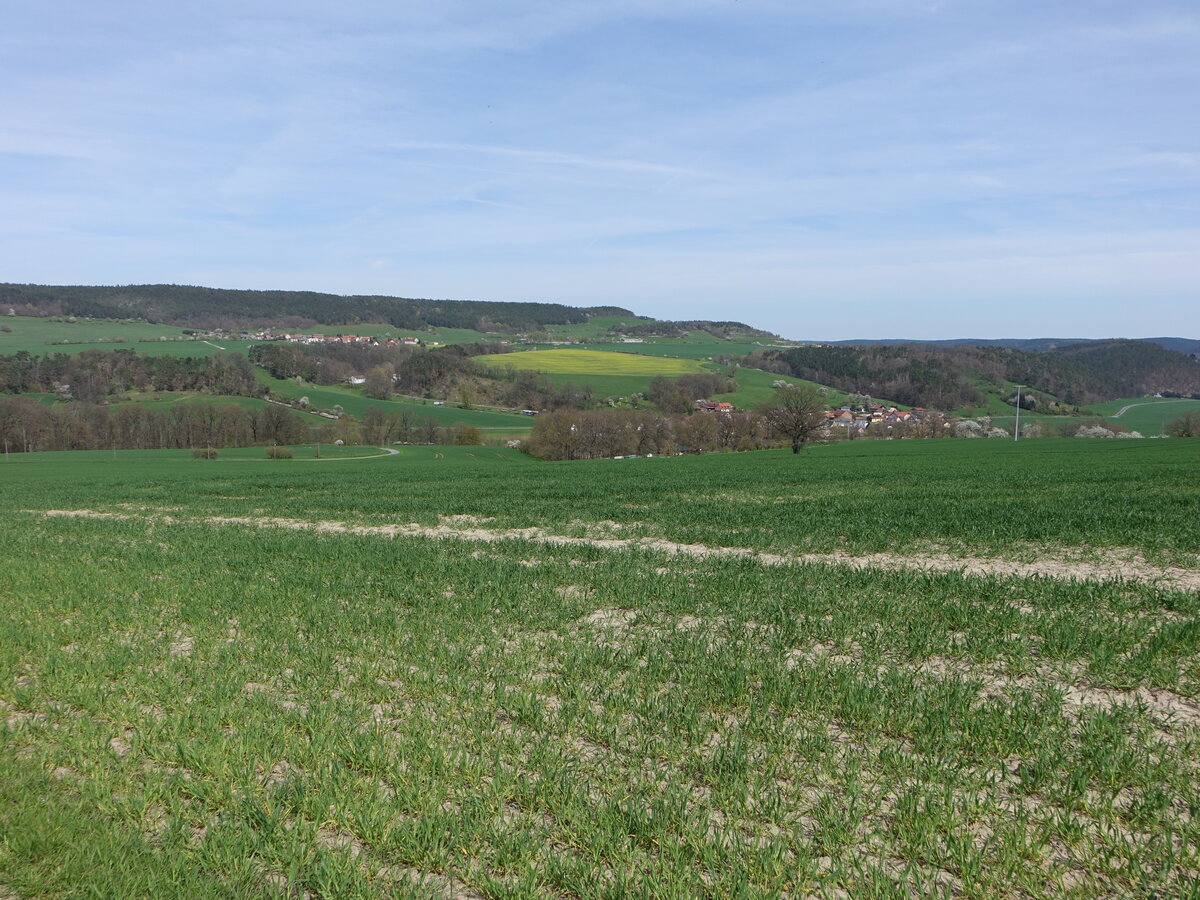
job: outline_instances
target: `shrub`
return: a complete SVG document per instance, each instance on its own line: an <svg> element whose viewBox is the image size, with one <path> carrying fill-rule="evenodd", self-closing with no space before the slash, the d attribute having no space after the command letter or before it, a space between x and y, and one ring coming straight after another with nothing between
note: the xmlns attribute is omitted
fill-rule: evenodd
<svg viewBox="0 0 1200 900"><path fill-rule="evenodd" d="M194 448L191 452L193 457L199 459L216 459L218 456L218 451L214 448Z"/></svg>
<svg viewBox="0 0 1200 900"><path fill-rule="evenodd" d="M1168 426L1168 433L1174 437L1200 437L1200 411L1190 411L1182 414L1171 421Z"/></svg>
<svg viewBox="0 0 1200 900"><path fill-rule="evenodd" d="M290 459L294 456L292 449L284 447L272 446L266 449L267 458L272 459Z"/></svg>
<svg viewBox="0 0 1200 900"><path fill-rule="evenodd" d="M454 429L452 442L457 445L482 445L484 442L482 432L477 427L463 424L460 424Z"/></svg>

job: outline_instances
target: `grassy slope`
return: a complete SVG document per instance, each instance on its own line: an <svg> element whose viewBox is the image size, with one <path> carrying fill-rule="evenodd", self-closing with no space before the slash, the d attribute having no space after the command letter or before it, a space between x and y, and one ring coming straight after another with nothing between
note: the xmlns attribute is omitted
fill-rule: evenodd
<svg viewBox="0 0 1200 900"><path fill-rule="evenodd" d="M11 332L0 332L0 353L9 353L17 349L30 349L54 344L59 341L85 342L118 341L124 342L155 341L164 336L174 340L186 337L180 327L139 322L127 323L111 320L80 319L73 323L62 321L54 321L44 318L19 316L11 317L0 317L0 325L6 325L12 328Z"/></svg>
<svg viewBox="0 0 1200 900"><path fill-rule="evenodd" d="M1021 419L1037 420L1049 425L1078 423L1085 419L1104 418L1131 431L1135 431L1147 437L1165 435L1173 418L1185 412L1200 410L1200 400L1145 397L1135 397L1115 400L1093 405L1081 411L1082 417L1044 416L1034 413L1022 412ZM1002 426L1011 426L1013 415L993 416L993 423ZM1125 406L1132 406L1117 419L1112 417Z"/></svg>
<svg viewBox="0 0 1200 900"><path fill-rule="evenodd" d="M1089 410L1110 418L1124 407L1132 405L1130 409L1113 421L1120 423L1130 430L1136 430L1146 435L1160 435L1175 417L1187 412L1200 410L1200 400L1143 397L1139 398L1124 398L1089 407Z"/></svg>
<svg viewBox="0 0 1200 900"><path fill-rule="evenodd" d="M750 410L770 400L775 390L774 383L781 379L793 384L821 387L815 383L753 369L734 367L726 367L721 370L734 376L738 383L738 391L730 393L718 395L710 399L731 402L740 409ZM829 405L835 407L841 404L847 395L843 392L833 388L828 388L826 398Z"/></svg>
<svg viewBox="0 0 1200 900"><path fill-rule="evenodd" d="M525 433L532 427L530 418L524 416L480 410L466 410L453 407L398 400L385 401L368 398L348 387L335 385L323 386L296 383L292 380L275 379L260 371L260 381L276 394L286 398L296 399L308 397L312 406L327 410L340 405L345 412L360 419L371 406L397 412L408 409L420 419L432 418L441 425L453 425L465 423L495 434Z"/></svg>
<svg viewBox="0 0 1200 900"><path fill-rule="evenodd" d="M110 399L110 408L115 409L124 404L135 403L151 409L166 409L176 405L199 404L234 405L251 410L257 410L270 405L269 401L255 397L230 396L188 392L162 392L143 394L129 392ZM310 425L328 424L329 420L313 412L293 410Z"/></svg>
<svg viewBox="0 0 1200 900"><path fill-rule="evenodd" d="M549 325L543 330L555 339L580 339L584 340L602 337L608 334L613 326L622 323L632 324L643 320L635 317L594 317L583 323L567 325Z"/></svg>
<svg viewBox="0 0 1200 900"><path fill-rule="evenodd" d="M146 355L167 355L183 357L206 357L224 351L246 352L251 343L246 341L221 341L211 343L184 337L180 328L139 323L129 324L106 320L80 320L75 324L22 317L2 317L0 323L12 325L12 333L0 332L0 354L11 354L24 350L36 355L61 353L73 355L89 349L113 350L130 349ZM157 339L163 334L172 338L165 342Z"/></svg>

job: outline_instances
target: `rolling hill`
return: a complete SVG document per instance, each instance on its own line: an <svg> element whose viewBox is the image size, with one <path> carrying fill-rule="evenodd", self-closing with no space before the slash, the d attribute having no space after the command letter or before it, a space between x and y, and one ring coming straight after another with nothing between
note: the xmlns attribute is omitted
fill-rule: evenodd
<svg viewBox="0 0 1200 900"><path fill-rule="evenodd" d="M860 346L806 346L771 352L767 358L785 363L793 375L857 393L889 397L905 404L950 409L988 405L988 395L1010 396L1018 384L1033 389L1028 402L1034 405L1083 406L1119 397L1147 395L1167 391L1187 394L1200 392L1200 361L1142 340L1091 341L1038 352L999 347L917 344Z"/></svg>
<svg viewBox="0 0 1200 900"><path fill-rule="evenodd" d="M1117 398L1200 393L1200 365L1194 357L1200 341L1187 338L1084 340L1048 338L895 342L888 340L813 344L785 341L768 332L736 321L658 321L619 306L580 308L560 304L416 299L385 296L348 296L302 291L245 291L174 285L74 286L0 284L0 352L69 353L125 346L147 356L200 356L233 350L247 351L253 337L232 332L253 328L386 335L420 334L430 344L478 344L481 363L494 370L536 370L551 383L585 385L597 399L643 391L650 376L675 372L728 372L739 366L747 385L756 371L763 375L750 392L756 397L779 375L823 384L837 392L864 394L910 406L1001 413L1012 406L1018 384L1023 386L1024 408L1060 414ZM583 345L571 351L556 349L564 344Z"/></svg>

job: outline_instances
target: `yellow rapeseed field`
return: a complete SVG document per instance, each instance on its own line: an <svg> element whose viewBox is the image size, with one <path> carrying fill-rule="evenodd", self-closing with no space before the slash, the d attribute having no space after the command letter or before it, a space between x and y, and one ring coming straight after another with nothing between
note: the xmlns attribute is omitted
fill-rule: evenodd
<svg viewBox="0 0 1200 900"><path fill-rule="evenodd" d="M706 371L696 360L655 357L630 353L575 349L555 349L528 351L473 357L478 361L490 366L500 368L510 365L519 370L530 370L553 374L625 375L679 375Z"/></svg>

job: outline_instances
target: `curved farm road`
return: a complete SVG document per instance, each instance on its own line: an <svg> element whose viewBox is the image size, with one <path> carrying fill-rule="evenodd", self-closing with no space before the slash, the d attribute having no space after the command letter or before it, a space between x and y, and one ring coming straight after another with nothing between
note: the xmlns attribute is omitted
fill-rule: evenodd
<svg viewBox="0 0 1200 900"><path fill-rule="evenodd" d="M395 449L386 447L377 447L382 453L358 456L344 457L330 457L308 458L300 460L302 462L326 462L382 458L386 456L392 456L399 455L399 451Z"/></svg>
<svg viewBox="0 0 1200 900"><path fill-rule="evenodd" d="M475 527L480 523L460 517L444 518L438 526L409 523L369 525L335 521L315 521L274 517L217 516L183 517L153 511L122 512L79 509L75 510L27 510L48 517L75 517L128 520L137 518L164 524L182 523L255 528L277 528L331 534L371 535L388 538L426 537L484 543L518 540L557 546L587 546L610 550L647 550L673 555L712 559L728 558L749 559L764 565L835 565L858 569L903 569L987 577L1051 578L1056 580L1104 582L1121 581L1149 583L1176 590L1200 591L1200 568L1151 565L1136 549L1098 551L1085 561L1047 552L1034 561L1022 561L991 557L959 556L942 553L880 553L853 555L844 552L781 554L759 552L749 548L688 544L653 538L584 537L555 534L540 528L494 529Z"/></svg>
<svg viewBox="0 0 1200 900"><path fill-rule="evenodd" d="M324 457L304 458L292 461L301 463L308 462L326 462L373 459L399 455L399 451L392 448L382 447L376 447L383 452L374 454L342 457ZM265 462L272 461L264 457L260 458L226 460L237 462Z"/></svg>
<svg viewBox="0 0 1200 900"><path fill-rule="evenodd" d="M1181 398L1177 399L1170 399L1130 404L1123 407L1110 417L1114 419L1120 418L1126 412L1131 409L1144 406L1158 406L1176 402L1196 402L1188 398Z"/></svg>

